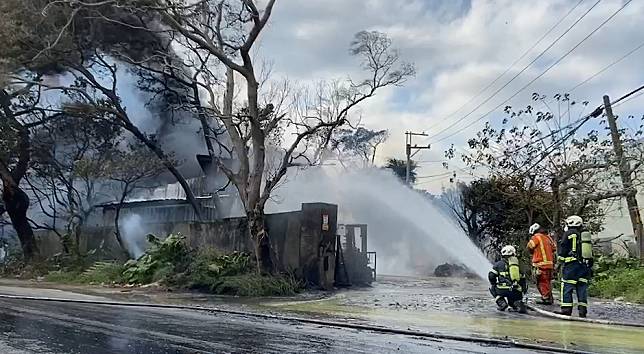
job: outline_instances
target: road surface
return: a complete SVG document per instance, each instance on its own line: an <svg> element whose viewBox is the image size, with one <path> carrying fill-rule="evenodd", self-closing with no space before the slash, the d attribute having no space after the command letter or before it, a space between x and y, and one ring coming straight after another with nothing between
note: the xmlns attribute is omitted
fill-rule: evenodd
<svg viewBox="0 0 644 354"><path fill-rule="evenodd" d="M527 353L514 348L499 348L464 342L438 340L312 325L283 321L182 310L121 307L66 303L52 303L10 299L0 299L0 352L9 354L20 353L270 353L446 353L454 352L483 353Z"/></svg>

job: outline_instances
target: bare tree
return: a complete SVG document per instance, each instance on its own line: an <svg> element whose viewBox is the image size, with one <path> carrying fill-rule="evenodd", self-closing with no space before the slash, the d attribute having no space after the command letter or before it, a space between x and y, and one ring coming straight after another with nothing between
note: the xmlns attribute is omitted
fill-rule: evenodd
<svg viewBox="0 0 644 354"><path fill-rule="evenodd" d="M251 50L270 18L275 1L270 0L261 12L253 0L232 1L202 1L192 6L190 2L167 3L154 7L168 25L183 36L185 41L201 51L200 57L212 56L225 66L226 82L221 110L213 107L231 142L231 146L239 166L236 170L230 169L220 157L216 159L219 166L236 188L244 206L249 222L249 231L255 242L258 265L262 271L271 271L275 268L271 259L270 242L265 226L264 207L272 192L282 180L289 167L319 162L320 152L328 146L334 130L347 123L350 111L359 104L374 95L381 87L401 85L414 71L411 65L399 65L399 56L391 47L391 41L379 32L359 32L351 45L351 54L361 58L363 68L369 73L369 77L361 81L333 82L318 86L316 90L301 93L291 109L283 110L274 102L261 105L260 81ZM271 138L280 128L293 133L293 139L283 139L285 147L279 147L281 158L269 169L266 163L272 158L266 154ZM233 113L234 74L242 77L246 88L244 105ZM205 89L214 98L218 96L208 85Z"/></svg>
<svg viewBox="0 0 644 354"><path fill-rule="evenodd" d="M133 122L117 91L117 59L135 66L148 74L171 78L185 88L191 88L191 98L180 103L196 113L202 123L203 131L209 153L237 190L249 220L249 232L255 242L258 268L270 273L274 268L264 217L264 207L272 192L283 180L289 167L315 164L319 162L336 129L348 123L351 111L383 87L402 85L414 72L413 66L401 62L390 40L382 33L365 31L357 33L350 47L350 53L359 58L366 75L363 80L335 80L321 84L312 89L290 91L288 85L283 85L281 90L263 90L276 83L269 83L254 59L253 49L270 18L276 0L269 0L261 11L254 0L226 0L178 1L160 0L140 1L118 0L80 2L69 0L57 0L43 6L47 15L58 14L55 22L59 39L40 43L37 55L52 59L77 79L75 85L60 87L36 83L67 94L73 92L77 97L75 104L66 106L68 113L105 116L131 133L151 150L177 179L186 192L187 198L199 213L198 204L184 178L172 163L172 159L154 138L143 133ZM142 36L134 43L109 37L98 26L119 26ZM170 41L180 56L159 55ZM242 78L243 99L235 99L236 78ZM234 168L224 162L231 156L236 162ZM129 50L136 45L146 49L136 52ZM215 152L216 147L226 153Z"/></svg>

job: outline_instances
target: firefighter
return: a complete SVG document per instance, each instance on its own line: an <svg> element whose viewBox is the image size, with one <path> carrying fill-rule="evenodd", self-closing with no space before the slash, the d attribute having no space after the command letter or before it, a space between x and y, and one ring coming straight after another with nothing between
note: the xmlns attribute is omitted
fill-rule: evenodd
<svg viewBox="0 0 644 354"><path fill-rule="evenodd" d="M537 287L541 296L541 300L536 302L540 304L552 305L554 301L552 291L552 282L554 271L554 251L556 248L554 241L538 223L534 223L529 229L531 237L527 245L528 250L532 253L532 260L533 272L536 276L536 281Z"/></svg>
<svg viewBox="0 0 644 354"><path fill-rule="evenodd" d="M562 272L561 297L561 313L568 316L572 315L573 305L573 293L576 292L578 303L578 308L579 316L583 318L587 316L588 306L587 297L588 283L592 274L593 257L592 250L591 236L589 232L583 229L583 219L578 216L574 215L566 218L566 230L560 241L558 249L558 258L563 267Z"/></svg>
<svg viewBox="0 0 644 354"><path fill-rule="evenodd" d="M516 256L516 250L511 244L503 247L501 251L502 259L495 263L492 270L488 274L489 281L491 286L489 290L494 297L498 310L505 311L509 306L514 310L520 313L526 313L526 307L523 298L527 291L527 282L524 274L520 271L518 258Z"/></svg>

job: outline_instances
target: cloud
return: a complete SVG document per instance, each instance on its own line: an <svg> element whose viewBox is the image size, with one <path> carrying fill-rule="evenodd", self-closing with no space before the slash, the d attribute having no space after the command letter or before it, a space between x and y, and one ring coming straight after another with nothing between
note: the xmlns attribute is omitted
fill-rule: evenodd
<svg viewBox="0 0 644 354"><path fill-rule="evenodd" d="M360 72L357 61L349 55L347 49L354 33L364 29L387 32L405 60L416 63L418 75L404 87L383 91L361 107L362 121L367 127L390 130L391 138L381 149L380 162L389 156L404 157L404 132L408 130L435 132L448 126L471 110L525 66L594 3L585 1L533 51L479 98L452 116L448 116L480 91L517 59L579 1L575 0L556 0L536 2L502 1L451 1L435 2L419 0L390 1L384 0L351 1L341 0L283 0L277 3L270 25L262 38L258 53L272 60L274 73L295 80L309 81L339 77L359 77ZM644 3L633 1L611 21L553 69L508 103L515 106L531 104L531 93L555 94L570 88L634 48L643 40L644 26ZM603 1L538 61L498 94L460 123L437 138L458 131L453 137L433 145L433 149L419 154L418 160L444 159L444 150L453 144L460 150L465 150L467 138L475 133L492 116L497 120L504 114L500 109L477 123L473 122L509 97L569 50L623 4L621 0ZM644 73L638 70L644 58L644 48L575 91L574 96L591 102L591 107L600 104L604 93L616 97L640 85L644 78ZM620 106L621 114L637 113L644 99L640 97ZM422 165L419 175L436 175L446 171L436 163ZM435 193L448 183L448 177L427 182L423 187ZM437 139L430 137L419 144Z"/></svg>

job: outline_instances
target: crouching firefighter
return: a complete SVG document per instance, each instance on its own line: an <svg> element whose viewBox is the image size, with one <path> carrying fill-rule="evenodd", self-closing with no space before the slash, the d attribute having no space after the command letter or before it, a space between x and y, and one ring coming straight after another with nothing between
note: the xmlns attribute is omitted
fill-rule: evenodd
<svg viewBox="0 0 644 354"><path fill-rule="evenodd" d="M559 264L562 264L561 305L561 314L569 316L572 315L573 305L573 293L576 292L578 303L578 308L579 316L583 318L587 316L588 306L587 297L588 287L588 283L592 274L593 259L591 238L591 234L587 231L583 229L583 219L578 216L574 215L566 218L566 230L559 244L558 254Z"/></svg>
<svg viewBox="0 0 644 354"><path fill-rule="evenodd" d="M511 244L503 247L501 251L502 259L495 263L492 270L488 274L489 281L491 285L490 291L496 302L499 311L505 311L509 305L512 309L521 313L526 313L526 306L523 300L524 295L527 293L527 282L525 276L520 270L518 258L516 256L516 250Z"/></svg>

